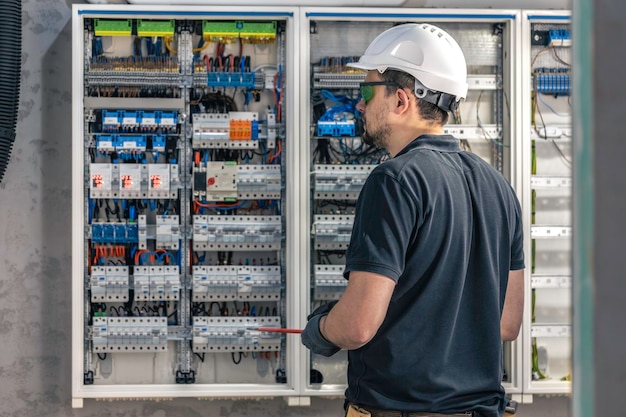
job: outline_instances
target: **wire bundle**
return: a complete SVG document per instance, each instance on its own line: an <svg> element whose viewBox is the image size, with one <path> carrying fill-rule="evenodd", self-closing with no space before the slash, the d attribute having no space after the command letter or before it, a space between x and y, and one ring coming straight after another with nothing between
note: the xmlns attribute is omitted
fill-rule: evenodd
<svg viewBox="0 0 626 417"><path fill-rule="evenodd" d="M0 183L8 164L13 144L15 140L15 131L17 120L21 66L22 32L21 0L5 0L0 3L0 48L3 58L0 64Z"/></svg>

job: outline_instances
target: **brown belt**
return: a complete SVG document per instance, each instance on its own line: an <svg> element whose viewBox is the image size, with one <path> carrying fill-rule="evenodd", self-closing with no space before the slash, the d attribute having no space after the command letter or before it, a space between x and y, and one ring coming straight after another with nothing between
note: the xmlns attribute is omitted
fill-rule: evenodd
<svg viewBox="0 0 626 417"><path fill-rule="evenodd" d="M369 416L374 417L470 417L474 414L470 412L463 413L446 414L430 412L411 412L391 410L384 410L361 407L350 404L348 410L347 417L365 417Z"/></svg>

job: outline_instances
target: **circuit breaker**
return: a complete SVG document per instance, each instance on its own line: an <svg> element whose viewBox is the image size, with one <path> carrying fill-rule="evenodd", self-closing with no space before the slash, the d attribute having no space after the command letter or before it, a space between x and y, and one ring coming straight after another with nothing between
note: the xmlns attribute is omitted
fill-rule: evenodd
<svg viewBox="0 0 626 417"><path fill-rule="evenodd" d="M526 115L524 128L528 138L523 153L527 155L525 204L526 208L527 264L530 273L527 291L527 311L524 336L525 372L524 390L529 393L569 393L571 389L571 326L572 322L571 303L572 273L571 260L572 212L572 181L571 72L572 58L570 16L566 13L527 12L523 17L527 49L525 54L526 109L530 110Z"/></svg>
<svg viewBox="0 0 626 417"><path fill-rule="evenodd" d="M292 299L289 252L294 245L287 219L290 209L290 187L296 175L290 163L297 114L292 99L295 73L295 8L259 8L253 12L241 8L75 5L74 10L74 239L74 345L74 399L79 406L83 398L134 397L288 395L294 391L293 341L272 329L292 325L298 303Z"/></svg>
<svg viewBox="0 0 626 417"><path fill-rule="evenodd" d="M437 11L431 14L416 10L381 9L377 10L306 8L303 34L306 47L301 48L309 60L302 68L302 78L308 80L306 101L303 105L301 134L308 139L307 160L302 159L302 166L308 167L305 174L309 180L309 250L307 254L309 279L308 312L329 301L339 299L348 282L343 278L345 254L350 242L356 202L363 184L374 167L390 158L384 150L365 144L361 138L363 128L360 112L355 108L359 100L359 83L365 79L365 72L351 69L347 64L358 60L372 40L380 33L398 23L411 22L431 22L449 32L459 43L467 59L469 92L466 100L452 116L444 131L459 138L465 150L476 153L495 167L509 180L513 180L511 146L516 146L513 123L510 118L510 99L515 96L512 77L514 62L510 55L515 45L515 12L490 14L469 12L462 18ZM347 362L345 351L328 358L311 354L308 363L308 392L312 395L342 394L345 387ZM503 382L512 393L518 391L521 376L514 371L520 346L507 344L503 363L504 373Z"/></svg>

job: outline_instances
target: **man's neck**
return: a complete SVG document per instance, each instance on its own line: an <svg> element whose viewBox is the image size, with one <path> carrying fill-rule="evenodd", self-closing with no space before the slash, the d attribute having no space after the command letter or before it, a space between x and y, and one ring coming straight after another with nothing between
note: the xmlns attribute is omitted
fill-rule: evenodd
<svg viewBox="0 0 626 417"><path fill-rule="evenodd" d="M419 137L423 135L443 135L443 126L438 126L429 125L425 126L421 126L417 128L410 129L400 134L398 138L394 142L389 144L388 151L393 159L399 152L407 146L414 140Z"/></svg>

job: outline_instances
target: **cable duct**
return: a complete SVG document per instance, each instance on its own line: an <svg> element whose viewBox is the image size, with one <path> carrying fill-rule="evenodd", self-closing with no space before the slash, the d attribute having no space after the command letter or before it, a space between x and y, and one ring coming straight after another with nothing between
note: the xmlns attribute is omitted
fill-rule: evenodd
<svg viewBox="0 0 626 417"><path fill-rule="evenodd" d="M22 42L22 9L21 0L1 0L0 5L0 49L1 53L0 66L0 183L2 180L8 164L15 137L19 100Z"/></svg>

